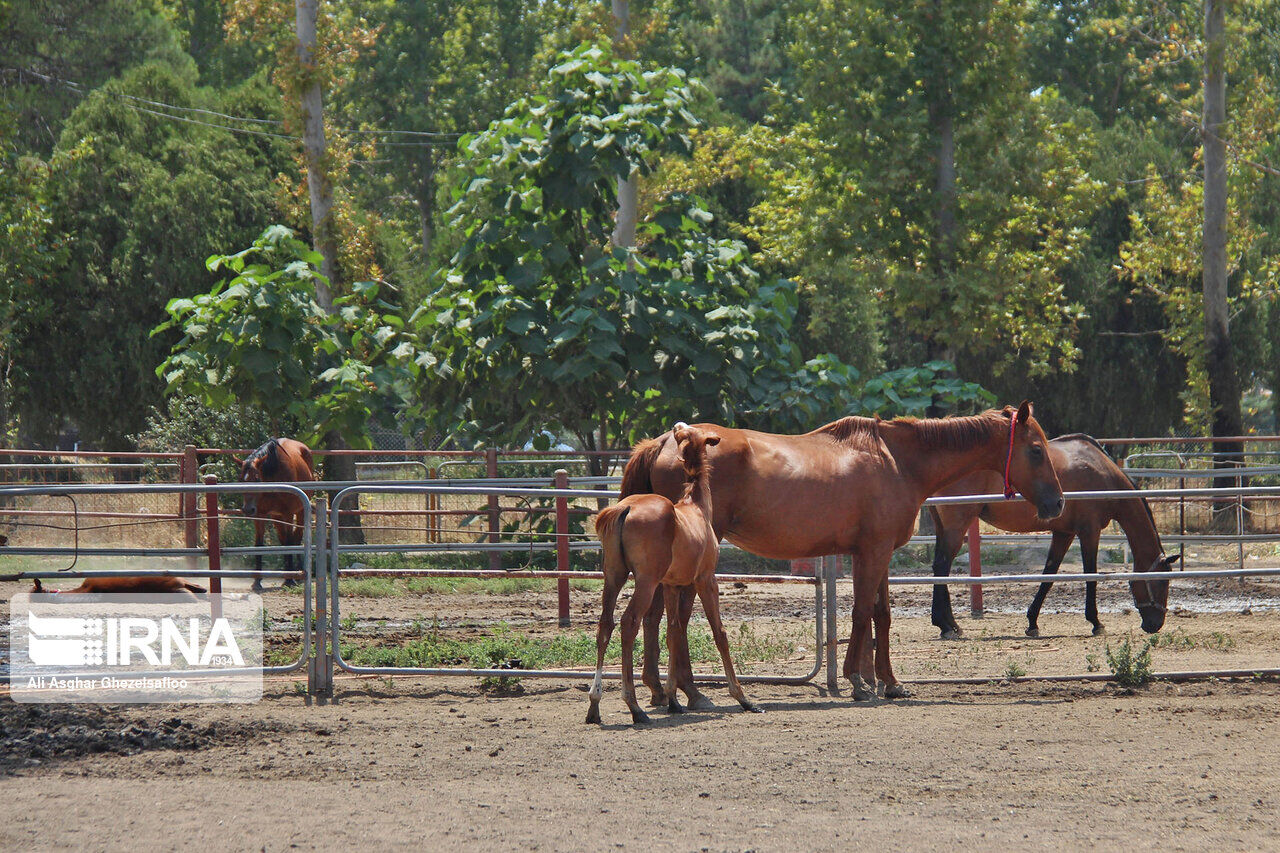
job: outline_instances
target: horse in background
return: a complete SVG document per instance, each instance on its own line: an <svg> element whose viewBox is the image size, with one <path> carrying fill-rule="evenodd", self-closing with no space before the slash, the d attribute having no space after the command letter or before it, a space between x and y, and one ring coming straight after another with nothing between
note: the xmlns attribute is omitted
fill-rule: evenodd
<svg viewBox="0 0 1280 853"><path fill-rule="evenodd" d="M656 494L633 495L597 513L595 528L602 545L605 582L602 597L602 611L597 632L597 669L590 693L590 705L586 722L600 723L599 703L602 696L604 656L614 628L613 613L619 592L630 574L635 578L634 593L622 617L622 680L625 701L636 725L650 721L636 701L633 666L634 643L644 613L648 610L659 586L673 613L678 603L679 587L695 589L703 604L711 631L722 659L731 694L745 710L758 710L745 696L735 672L720 614L715 568L718 560L718 540L711 525L712 509L707 448L719 444L720 438L679 422L672 432L685 478L681 497L675 502ZM677 672L691 669L685 623L668 620L669 675L666 696L669 712L682 713L676 694ZM691 677L684 687L692 708L706 699L694 689Z"/></svg>
<svg viewBox="0 0 1280 853"><path fill-rule="evenodd" d="M178 577L150 576L129 576L127 577L85 577L79 586L66 590L44 589L39 578L35 578L31 593L67 594L97 594L150 593L182 594L196 601L196 594L207 594L207 589L187 582Z"/></svg>
<svg viewBox="0 0 1280 853"><path fill-rule="evenodd" d="M694 427L721 441L709 452L714 535L760 556L785 559L850 553L854 568L853 626L842 672L852 682L855 699L874 699L878 677L889 699L908 695L891 670L888 643L890 625L888 567L893 550L909 542L923 501L954 481L978 469L1002 472L1010 494L1020 491L1041 519L1055 518L1063 509L1062 491L1047 452L1048 441L1025 400L1019 407L991 410L975 416L935 419L846 417L802 435L779 435L699 423ZM623 473L622 496L653 492L674 499L681 495L686 479L677 443L671 432L637 445ZM646 616L644 681L659 697L656 644L662 608L654 603ZM675 613L668 606L669 624L687 621L692 598L682 593ZM862 652L870 647L872 621L875 625L874 662Z"/></svg>
<svg viewBox="0 0 1280 853"><path fill-rule="evenodd" d="M1137 497L1131 499L1069 500L1062 514L1050 521L1041 520L1023 503L1003 503L930 506L935 528L934 576L947 577L969 526L976 517L1004 531L1018 533L1051 531L1052 539L1043 574L1055 574L1073 539L1079 536L1084 573L1095 574L1101 532L1114 520L1122 527L1133 553L1137 572L1167 572L1180 555L1166 557L1147 500ZM1065 491L1107 491L1136 490L1136 485L1091 436L1073 433L1053 439L1048 446L1051 460ZM1159 632L1165 621L1169 580L1131 581L1131 593L1142 620L1142 629L1149 633ZM946 585L934 585L931 622L940 629L943 639L956 639L962 634L953 614L950 593ZM941 489L937 495L981 495L999 492L1001 484L998 474L981 470ZM1039 588L1027 612L1027 636L1039 637L1038 616L1052 583L1044 581ZM1086 583L1085 618L1092 624L1094 636L1105 633L1096 608L1096 582Z"/></svg>
<svg viewBox="0 0 1280 853"><path fill-rule="evenodd" d="M249 483L258 482L301 483L316 481L316 477L310 449L304 443L288 438L272 438L243 460L235 460L240 468L240 482ZM263 547L267 522L273 524L279 543L283 546L302 545L304 505L301 499L290 493L246 492L242 513L254 519L255 536L254 547ZM284 556L285 571L301 571L301 558L291 554ZM255 571L262 571L262 557L255 554ZM262 589L261 577L256 577L252 587L255 592ZM296 580L286 579L285 586L296 585Z"/></svg>

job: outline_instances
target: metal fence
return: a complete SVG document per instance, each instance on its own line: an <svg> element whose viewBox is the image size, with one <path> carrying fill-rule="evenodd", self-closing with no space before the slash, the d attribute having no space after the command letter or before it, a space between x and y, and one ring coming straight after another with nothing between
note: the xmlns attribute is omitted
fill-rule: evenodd
<svg viewBox="0 0 1280 853"><path fill-rule="evenodd" d="M196 524L204 539L172 546L125 546L96 544L12 544L0 558L51 557L73 560L70 572L39 568L9 573L6 579L116 575L178 575L210 578L211 587L226 577L253 577L252 569L223 569L222 558L291 553L302 555L304 583L298 659L266 668L268 672L284 673L307 669L310 694L331 694L335 669L358 674L500 676L584 678L585 672L573 670L520 670L468 667L361 667L343 657L343 582L370 576L410 577L533 577L556 581L559 622L566 623L569 578L601 578L598 572L573 571L570 555L599 548L584 532L570 530L572 522L613 494L569 485L608 485L599 478L574 478L560 471L549 488L527 478L498 482L308 483L305 489L282 484L124 485L0 486L0 520L13 510L14 502L34 496L75 501L91 496L154 500L167 496L183 506L194 505L204 495L204 512L181 517L185 537ZM316 498L314 515L307 504L305 544L294 548L226 546L219 522L233 517L221 514L224 499L249 492L283 491ZM384 542L352 537L353 528L340 522L349 508L369 517L387 510L375 508L377 499L397 496L412 500L415 512L431 519L430 496L464 502L485 524L459 541L430 535L430 527L407 527L404 541ZM777 574L725 574L720 579L733 582L812 585L813 590L815 654L809 673L753 675L749 680L796 683L813 680L826 664L828 685L836 684L835 652L841 640L836 636L837 560L828 557L817 578ZM535 555L548 558L547 568L487 569L372 568L355 565L361 557L372 554L410 554ZM978 585L1079 582L1115 583L1154 577L1149 573L1112 572L1095 574L1026 574L973 577L894 576L890 584L963 584ZM1280 485L1221 488L1143 490L1143 497L1206 501L1278 499ZM73 565L76 558L92 555L187 558L186 569L91 570ZM500 520L517 506L549 528L533 536L492 526L493 513ZM1280 576L1280 568L1260 568L1173 572L1170 579ZM992 503L1006 500L1000 495L930 498L931 504ZM1067 500L1133 498L1133 491L1068 493ZM263 576L281 578L287 573L264 570ZM704 673L699 680L715 680L720 676ZM330 512L326 495L331 495L335 512ZM1270 542L1280 537L1260 534Z"/></svg>

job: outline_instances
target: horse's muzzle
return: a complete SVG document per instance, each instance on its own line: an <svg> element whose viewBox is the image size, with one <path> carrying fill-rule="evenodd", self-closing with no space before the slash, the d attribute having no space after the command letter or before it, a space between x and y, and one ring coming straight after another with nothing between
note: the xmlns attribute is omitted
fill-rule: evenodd
<svg viewBox="0 0 1280 853"><path fill-rule="evenodd" d="M1036 503L1037 511L1037 515L1040 520L1047 521L1058 517L1062 512L1065 506L1065 500L1059 492L1058 494L1042 496Z"/></svg>
<svg viewBox="0 0 1280 853"><path fill-rule="evenodd" d="M243 516L254 517L257 513L257 507L256 502L252 502L246 501L241 510Z"/></svg>

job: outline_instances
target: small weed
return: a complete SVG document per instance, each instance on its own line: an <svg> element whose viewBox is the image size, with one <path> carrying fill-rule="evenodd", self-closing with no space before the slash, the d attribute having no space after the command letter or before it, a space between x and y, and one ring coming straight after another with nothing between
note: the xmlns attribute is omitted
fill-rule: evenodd
<svg viewBox="0 0 1280 853"><path fill-rule="evenodd" d="M1196 644L1195 640L1180 627L1170 632L1162 632L1153 636L1149 642L1152 648L1162 648L1174 651L1189 651L1195 648Z"/></svg>
<svg viewBox="0 0 1280 853"><path fill-rule="evenodd" d="M1089 653L1085 655L1087 671L1091 673L1099 671L1101 665L1099 657L1096 653Z"/></svg>
<svg viewBox="0 0 1280 853"><path fill-rule="evenodd" d="M1221 632L1213 631L1204 643L1205 647L1213 650L1225 652L1234 649L1236 645L1235 639Z"/></svg>
<svg viewBox="0 0 1280 853"><path fill-rule="evenodd" d="M1027 674L1026 670L1019 664L1015 661L1010 660L1007 664L1006 671L1006 677L1010 679L1015 679L1023 677Z"/></svg>
<svg viewBox="0 0 1280 853"><path fill-rule="evenodd" d="M292 683L292 692L296 695L305 695L307 691L306 685L304 682L296 681Z"/></svg>
<svg viewBox="0 0 1280 853"><path fill-rule="evenodd" d="M350 613L340 619L339 623L340 627L343 631L355 631L357 624L357 620L354 614Z"/></svg>
<svg viewBox="0 0 1280 853"><path fill-rule="evenodd" d="M1150 679L1152 673L1151 666L1151 650L1154 642L1148 639L1139 651L1134 650L1130 638L1126 638L1113 650L1108 642L1105 652L1108 664L1115 680L1120 684L1127 687L1134 687L1146 684Z"/></svg>

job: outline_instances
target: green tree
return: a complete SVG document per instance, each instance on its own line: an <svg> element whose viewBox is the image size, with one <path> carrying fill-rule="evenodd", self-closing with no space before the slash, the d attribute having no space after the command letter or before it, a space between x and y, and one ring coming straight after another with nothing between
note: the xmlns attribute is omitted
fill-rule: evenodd
<svg viewBox="0 0 1280 853"><path fill-rule="evenodd" d="M282 226L271 226L248 248L235 254L212 256L206 264L211 272L227 271L234 274L205 294L171 300L165 308L170 318L151 333L159 336L175 328L183 335L156 370L170 394L188 395L219 411L247 405L264 412L272 421L296 423L301 441L313 444L330 434L341 437L350 447L370 448L370 425L410 406L410 383L415 369L415 343L392 306L379 298L381 286L373 282L354 283L350 294L335 298L332 314L316 302L321 257Z"/></svg>
<svg viewBox="0 0 1280 853"><path fill-rule="evenodd" d="M19 342L15 367L20 393L17 399L26 439L46 445L69 418L78 425L83 439L103 447L119 447L140 428L148 408L157 404L163 389L152 373L174 339L149 338L148 331L164 318L164 304L174 296L207 286L204 272L190 262L227 245L250 240L275 209L271 178L288 160L281 142L163 118L137 109L130 95L184 107L217 109L223 103L215 93L193 87L194 70L189 64L179 73L167 65L137 66L86 99L67 121L54 157L80 149L84 153L50 177L48 215L55 233L67 234L65 260L46 272L38 285L55 309L29 323ZM240 110L270 117L269 101L252 85L233 94Z"/></svg>

